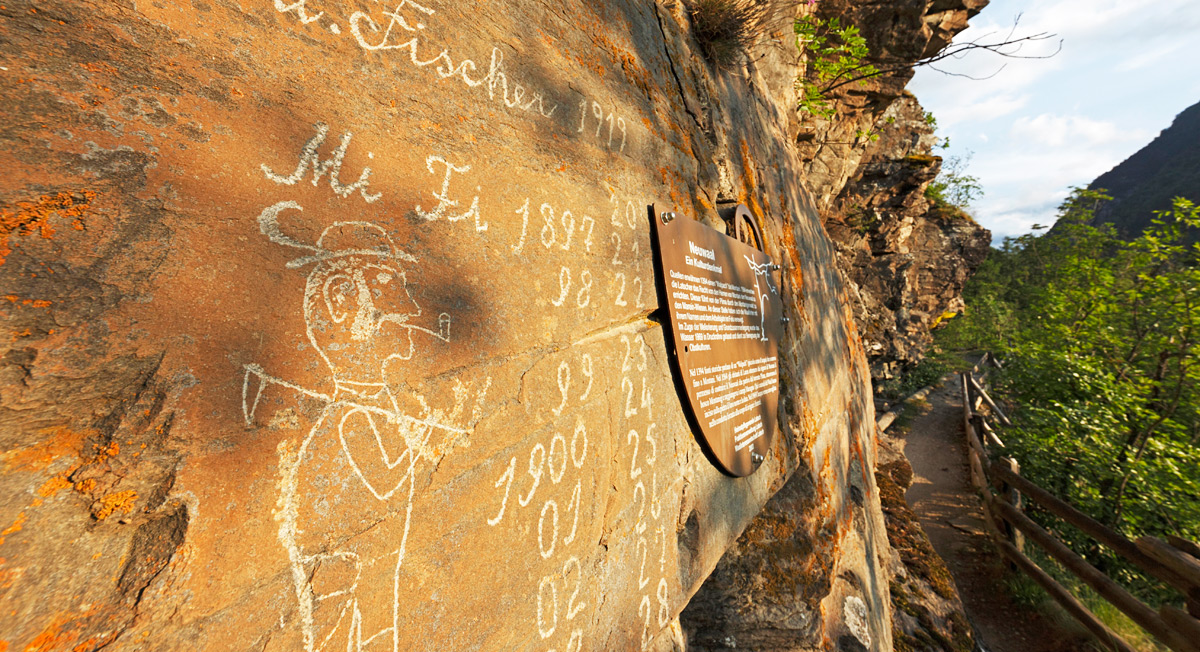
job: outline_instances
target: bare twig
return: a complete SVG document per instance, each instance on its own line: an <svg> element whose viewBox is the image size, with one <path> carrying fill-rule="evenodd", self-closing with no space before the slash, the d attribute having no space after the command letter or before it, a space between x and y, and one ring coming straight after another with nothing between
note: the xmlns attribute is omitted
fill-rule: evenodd
<svg viewBox="0 0 1200 652"><path fill-rule="evenodd" d="M951 43L935 54L915 62L881 59L872 62L878 68L865 74L841 76L821 89L824 94L843 86L868 79L926 66L942 74L976 80L985 80L997 76L1008 64L1002 64L996 71L981 77L946 70L936 65L948 59L961 59L975 51L987 51L1008 59L1050 59L1062 51L1063 40L1059 39L1054 51L1046 54L1021 54L1021 49L1030 44L1051 40L1057 35L1046 31L1020 37L1015 36L1021 17L1019 13L1014 19L1012 27L1000 40L992 42L987 38L996 33L991 32L964 43ZM872 64L864 64L846 72L865 67Z"/></svg>

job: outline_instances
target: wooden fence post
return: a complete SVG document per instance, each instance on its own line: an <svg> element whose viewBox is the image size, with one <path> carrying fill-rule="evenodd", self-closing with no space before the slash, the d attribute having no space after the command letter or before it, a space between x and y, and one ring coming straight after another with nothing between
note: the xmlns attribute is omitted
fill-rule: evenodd
<svg viewBox="0 0 1200 652"><path fill-rule="evenodd" d="M1116 652L1135 652L1134 648L1130 646L1100 620L1071 593L1039 567L1005 541L998 539L996 543L1003 554L1014 567L1022 571L1038 584L1073 617L1095 635L1102 645Z"/></svg>
<svg viewBox="0 0 1200 652"><path fill-rule="evenodd" d="M1136 544L1023 477L1012 473L1006 465L996 462L990 469L992 477L1005 480L1021 489L1025 496L1037 503L1044 509L1074 526L1148 573L1177 589L1190 599L1200 602L1200 588L1175 571L1143 552Z"/></svg>
<svg viewBox="0 0 1200 652"><path fill-rule="evenodd" d="M982 404L982 398L975 389L974 371L968 371L963 374L967 380L965 384L964 399L970 406L973 417L977 415L979 408Z"/></svg>
<svg viewBox="0 0 1200 652"><path fill-rule="evenodd" d="M983 499L983 509L989 532L1013 569L1023 571L1036 581L1108 646L1121 652L1131 649L1055 581L1024 556L1025 535L1073 574L1161 642L1177 652L1200 652L1200 545L1174 536L1163 540L1152 537L1140 537L1135 543L1099 523L1020 475L1020 465L1015 459L1005 456L987 466L988 450L1003 449L1004 444L988 425L986 417L976 412L982 402L986 402L997 418L1007 425L1012 423L976 379L972 371L960 373L963 402L963 419L972 483ZM1187 611L1164 605L1155 612L1028 517L1023 511L1023 492L1049 512L1076 526L1126 559L1184 594ZM990 363L1002 369L996 357L985 354L974 369Z"/></svg>
<svg viewBox="0 0 1200 652"><path fill-rule="evenodd" d="M980 422L982 437L988 446L994 446L1001 449L1006 448L1003 442L985 420L981 418Z"/></svg>
<svg viewBox="0 0 1200 652"><path fill-rule="evenodd" d="M1018 488L1001 479L1000 495L1009 504L1019 510L1023 510L1022 496ZM1005 529L1009 542L1020 552L1024 553L1024 536L1022 532L1006 520ZM1007 466L1012 473L1018 475L1020 474L1020 465L1015 459L1008 457L1003 457L999 463Z"/></svg>

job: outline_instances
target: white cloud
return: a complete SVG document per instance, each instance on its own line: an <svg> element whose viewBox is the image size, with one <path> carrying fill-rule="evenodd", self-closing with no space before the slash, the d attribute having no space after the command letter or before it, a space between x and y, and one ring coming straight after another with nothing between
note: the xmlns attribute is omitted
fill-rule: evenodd
<svg viewBox="0 0 1200 652"><path fill-rule="evenodd" d="M1012 114L1025 107L1030 101L1030 95L1022 95L1018 96L1001 92L980 97L974 101L950 106L938 112L937 117L939 127L948 130L960 124L985 122Z"/></svg>
<svg viewBox="0 0 1200 652"><path fill-rule="evenodd" d="M1039 221L1040 217L1029 211L985 212L981 211L974 216L992 232L993 243L998 244L1006 237L1013 237L1030 232L1032 226L1039 224L1045 225L1045 221Z"/></svg>
<svg viewBox="0 0 1200 652"><path fill-rule="evenodd" d="M994 243L998 243L1006 237L1013 237L1029 232L1037 225L1045 227L1052 225L1056 218L1057 208L1069 194L1061 189L1047 191L1029 192L1022 196L1022 201L1014 202L999 202L977 212L975 217L992 231Z"/></svg>
<svg viewBox="0 0 1200 652"><path fill-rule="evenodd" d="M1010 130L1011 136L1032 143L1052 147L1070 146L1074 149L1085 149L1120 143L1141 143L1147 141L1153 135L1145 129L1122 129L1112 122L1096 120L1080 115L1061 116L1044 113L1034 117L1022 116L1015 121Z"/></svg>
<svg viewBox="0 0 1200 652"><path fill-rule="evenodd" d="M1133 72L1148 68L1167 58L1181 48L1183 43L1169 43L1143 52L1125 60L1115 68L1115 72Z"/></svg>
<svg viewBox="0 0 1200 652"><path fill-rule="evenodd" d="M1144 48L1146 44L1158 41L1175 43L1194 36L1195 27L1200 26L1200 7L1192 0L997 0L989 5L956 40L967 41L985 33L1007 31L1014 17L1020 15L1019 34L1053 33L1064 40L1064 54L1099 52L1108 56L1121 56L1130 51L1120 45L1131 45L1134 51Z"/></svg>
<svg viewBox="0 0 1200 652"><path fill-rule="evenodd" d="M1151 135L1145 130L1121 130L1113 123L1080 116L1041 115L1023 117L1015 121L1004 138L998 138L976 153L967 172L979 178L986 193L977 203L975 213L980 223L991 229L997 242L1004 237L1028 232L1034 224L1051 225L1055 219L1057 207L1068 194L1070 187L1086 185L1137 150Z"/></svg>

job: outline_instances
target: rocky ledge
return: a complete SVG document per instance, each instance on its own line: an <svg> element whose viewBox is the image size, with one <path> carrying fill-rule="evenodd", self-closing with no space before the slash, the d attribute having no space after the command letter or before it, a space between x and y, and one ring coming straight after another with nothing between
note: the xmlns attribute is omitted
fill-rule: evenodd
<svg viewBox="0 0 1200 652"><path fill-rule="evenodd" d="M946 318L963 309L962 288L987 255L992 234L959 208L927 199L924 192L940 171L942 159L931 154L936 139L917 98L905 93L881 117L874 128L880 138L872 143L853 177L824 216L825 227L838 248L838 264L848 279L857 322L876 379L889 377L900 367L920 360L931 341L931 329Z"/></svg>

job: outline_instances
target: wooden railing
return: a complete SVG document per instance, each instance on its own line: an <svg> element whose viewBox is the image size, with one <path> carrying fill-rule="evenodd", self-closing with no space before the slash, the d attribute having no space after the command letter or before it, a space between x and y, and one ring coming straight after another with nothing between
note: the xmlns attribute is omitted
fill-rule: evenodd
<svg viewBox="0 0 1200 652"><path fill-rule="evenodd" d="M986 403L997 420L1011 426L1010 420L974 375L990 366L999 368L1001 363L986 353L972 371L960 374L960 386L964 400L963 422L967 440L971 482L982 498L986 524L1000 551L1014 566L1024 572L1107 647L1120 652L1133 652L1133 648L1103 623L1069 591L1023 554L1027 538L1168 648L1176 652L1200 652L1200 548L1195 543L1169 536L1166 541L1149 536L1132 541L1021 476L1019 462L1003 455L1004 443L978 409ZM1151 576L1183 593L1187 611L1168 606L1151 609L1024 514L1023 502L1027 500L1065 522L1071 524Z"/></svg>

